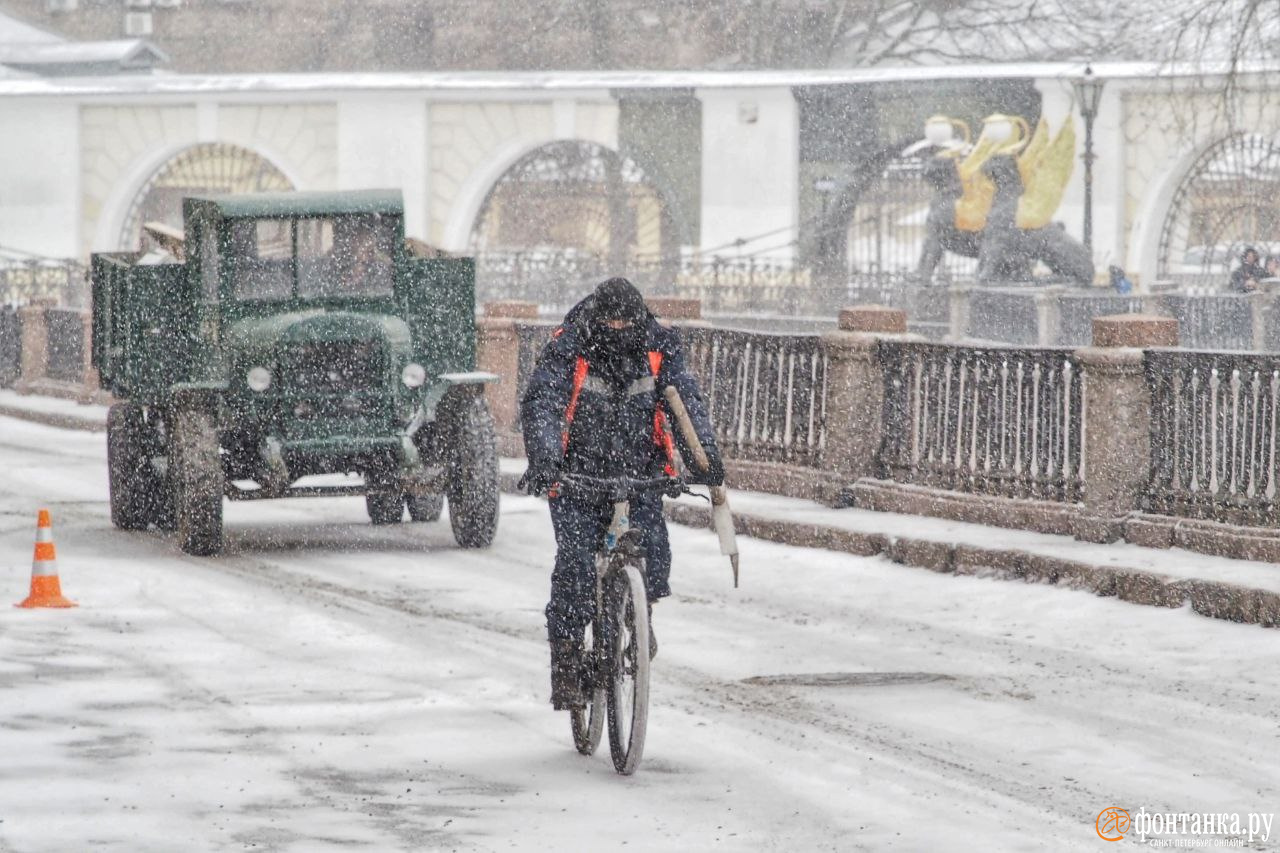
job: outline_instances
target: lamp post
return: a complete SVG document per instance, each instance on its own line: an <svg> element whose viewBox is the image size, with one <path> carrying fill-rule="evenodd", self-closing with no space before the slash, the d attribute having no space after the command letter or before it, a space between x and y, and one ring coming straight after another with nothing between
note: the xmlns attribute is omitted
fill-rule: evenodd
<svg viewBox="0 0 1280 853"><path fill-rule="evenodd" d="M1085 147L1082 157L1085 167L1085 184L1083 234L1083 243L1092 255L1092 185L1093 179L1092 166L1095 159L1093 148L1093 124L1097 115L1105 82L1095 76L1091 66L1086 65L1083 76L1072 81L1074 90L1085 125Z"/></svg>

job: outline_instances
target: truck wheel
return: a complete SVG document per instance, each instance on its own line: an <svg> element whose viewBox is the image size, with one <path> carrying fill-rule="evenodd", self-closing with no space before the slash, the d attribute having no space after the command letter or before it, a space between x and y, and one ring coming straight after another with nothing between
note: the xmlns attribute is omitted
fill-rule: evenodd
<svg viewBox="0 0 1280 853"><path fill-rule="evenodd" d="M178 411L175 419L170 474L173 479L175 510L179 543L184 552L202 556L216 554L221 550L223 542L222 523L224 476L219 450L218 433L211 414L198 410Z"/></svg>
<svg viewBox="0 0 1280 853"><path fill-rule="evenodd" d="M405 500L412 522L433 522L438 520L441 516L444 504L444 496L439 494L432 494L415 497L410 495Z"/></svg>
<svg viewBox="0 0 1280 853"><path fill-rule="evenodd" d="M453 533L458 544L465 548L486 547L493 541L498 519L498 462L494 421L483 397L478 395L459 401L453 411L449 428L445 432L447 442L447 496Z"/></svg>
<svg viewBox="0 0 1280 853"><path fill-rule="evenodd" d="M113 525L124 530L144 530L152 520L158 507L156 501L159 483L146 452L146 427L141 406L133 403L123 402L112 405L108 412L107 425L108 464L111 517Z"/></svg>
<svg viewBox="0 0 1280 853"><path fill-rule="evenodd" d="M386 525L399 523L403 520L404 506L401 494L397 491L378 490L366 493L366 508L371 521L375 525Z"/></svg>

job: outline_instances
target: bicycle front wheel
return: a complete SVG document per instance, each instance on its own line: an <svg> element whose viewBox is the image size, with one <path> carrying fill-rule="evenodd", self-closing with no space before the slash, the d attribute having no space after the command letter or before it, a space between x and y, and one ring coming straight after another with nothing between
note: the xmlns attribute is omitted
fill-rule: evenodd
<svg viewBox="0 0 1280 853"><path fill-rule="evenodd" d="M650 670L648 609L644 580L637 566L627 565L613 576L606 604L606 617L609 621L607 633L610 672L607 684L609 736L612 759L618 774L629 775L634 772L643 754L647 721Z"/></svg>
<svg viewBox="0 0 1280 853"><path fill-rule="evenodd" d="M601 740L605 717L605 691L597 675L600 656L593 625L588 625L584 641L584 653L583 658L586 675L584 691L588 698L587 708L570 710L571 726L575 747L579 753L585 756L593 755Z"/></svg>

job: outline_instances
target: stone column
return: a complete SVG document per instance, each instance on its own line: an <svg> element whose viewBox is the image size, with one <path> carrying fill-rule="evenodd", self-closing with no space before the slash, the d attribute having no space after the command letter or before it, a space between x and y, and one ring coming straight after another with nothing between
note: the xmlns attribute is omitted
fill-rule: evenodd
<svg viewBox="0 0 1280 853"><path fill-rule="evenodd" d="M1251 294L1250 299L1251 333L1252 349L1259 351L1268 351L1268 324L1269 315L1274 306L1276 297L1271 293L1258 291Z"/></svg>
<svg viewBox="0 0 1280 853"><path fill-rule="evenodd" d="M488 384L485 390L486 398L494 416L499 435L518 433L518 417L517 380L519 363L519 339L516 329L517 321L537 321L537 303L517 301L497 301L484 303L483 312L477 323L477 369L493 373L501 377L500 382Z"/></svg>
<svg viewBox="0 0 1280 853"><path fill-rule="evenodd" d="M93 325L92 311L85 310L82 317L83 341L83 361L82 372L83 380L78 400L82 403L104 402L101 390L99 373L92 363Z"/></svg>
<svg viewBox="0 0 1280 853"><path fill-rule="evenodd" d="M822 346L827 356L827 391L823 469L844 476L850 484L859 478L874 475L882 436L883 378L877 355L877 341L881 339L900 339L906 337L907 319L905 311L873 305L845 308L839 314L839 330L822 335Z"/></svg>
<svg viewBox="0 0 1280 853"><path fill-rule="evenodd" d="M702 300L698 298L664 297L655 296L645 298L646 304L659 320L665 324L688 325L690 321L701 321L702 315Z"/></svg>
<svg viewBox="0 0 1280 853"><path fill-rule="evenodd" d="M1178 345L1178 322L1173 318L1135 314L1126 314L1093 318L1093 346L1075 351L1083 372L1084 513L1076 521L1073 531L1077 539L1108 544L1122 538L1124 517L1139 508L1139 502L1149 476L1151 412L1150 395L1144 372L1143 349Z"/></svg>
<svg viewBox="0 0 1280 853"><path fill-rule="evenodd" d="M1059 342L1061 317L1060 312L1061 303L1060 298L1064 288L1056 286L1039 289L1035 294L1034 298L1037 321L1037 346L1057 346Z"/></svg>
<svg viewBox="0 0 1280 853"><path fill-rule="evenodd" d="M46 309L55 305L54 300L38 299L19 309L22 324L21 347L21 376L14 386L16 392L24 394L33 393L33 385L46 378L48 366L48 338L46 318Z"/></svg>
<svg viewBox="0 0 1280 853"><path fill-rule="evenodd" d="M971 288L967 286L952 286L949 290L949 331L948 338L953 341L961 341L969 336L970 310L970 298Z"/></svg>

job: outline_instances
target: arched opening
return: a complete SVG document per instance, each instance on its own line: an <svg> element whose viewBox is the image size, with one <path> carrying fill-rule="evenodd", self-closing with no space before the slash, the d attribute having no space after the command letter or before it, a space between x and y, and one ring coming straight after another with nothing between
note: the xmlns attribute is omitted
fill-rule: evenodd
<svg viewBox="0 0 1280 853"><path fill-rule="evenodd" d="M659 292L679 264L678 239L668 204L655 184L635 162L604 146L584 141L559 141L539 147L518 160L498 179L482 203L471 233L471 250L477 257L480 298L522 298L548 305L564 305L603 277L624 274Z"/></svg>
<svg viewBox="0 0 1280 853"><path fill-rule="evenodd" d="M158 221L177 228L182 228L182 200L185 196L208 194L231 194L293 190L293 183L272 163L249 149L225 143L206 143L185 149L156 169L142 185L135 196L125 217L120 237L120 246L132 247L138 244L142 223Z"/></svg>
<svg viewBox="0 0 1280 853"><path fill-rule="evenodd" d="M1244 245L1257 247L1262 254L1280 251L1280 144L1263 136L1240 134L1225 139L1207 149L1189 168L1176 190L1161 231L1157 257L1157 276L1187 284L1218 285L1224 283Z"/></svg>

